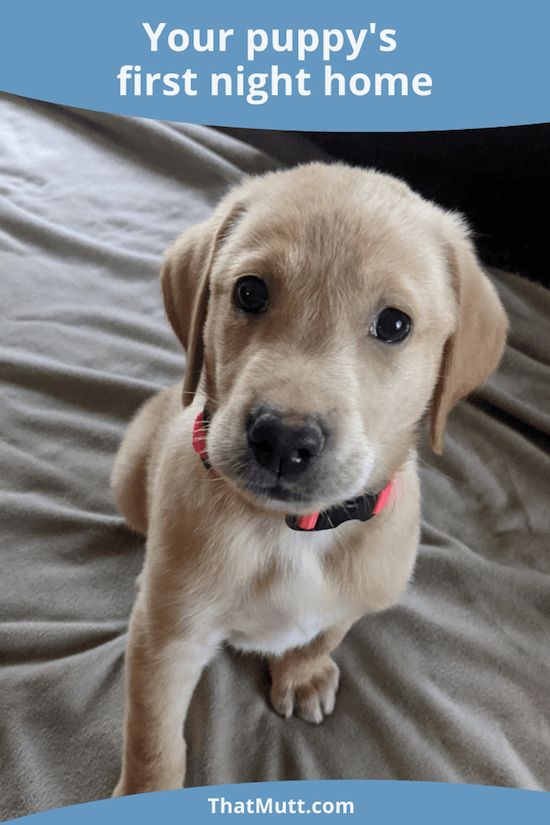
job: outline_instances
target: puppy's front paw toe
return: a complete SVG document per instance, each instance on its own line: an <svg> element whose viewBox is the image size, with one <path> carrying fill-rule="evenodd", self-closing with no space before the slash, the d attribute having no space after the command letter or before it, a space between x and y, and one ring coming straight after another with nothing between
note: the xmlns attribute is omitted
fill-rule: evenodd
<svg viewBox="0 0 550 825"><path fill-rule="evenodd" d="M275 711L285 718L289 718L293 713L309 723L319 724L323 718L333 712L339 683L339 668L328 654L312 662L295 662L273 668L272 673L271 703Z"/></svg>
<svg viewBox="0 0 550 825"><path fill-rule="evenodd" d="M294 699L290 688L285 691L276 690L274 685L272 686L271 693L271 704L276 713L286 719L290 718L292 716L294 709Z"/></svg>

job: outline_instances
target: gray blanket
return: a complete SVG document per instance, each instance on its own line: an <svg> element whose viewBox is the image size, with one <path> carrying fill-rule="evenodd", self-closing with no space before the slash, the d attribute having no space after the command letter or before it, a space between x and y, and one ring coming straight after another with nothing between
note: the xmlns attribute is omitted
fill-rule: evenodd
<svg viewBox="0 0 550 825"><path fill-rule="evenodd" d="M130 416L144 399L180 377L184 359L164 318L157 276L160 254L181 229L205 217L218 197L245 172L260 172L278 165L269 155L232 137L206 128L118 118L0 97L1 468L0 687L0 814L4 818L108 795L116 780L120 754L123 659L127 621L143 556L143 542L126 529L111 500L107 481L115 451ZM374 778L453 781L550 789L550 533L548 436L550 429L550 296L541 287L500 271L493 276L512 321L512 333L501 368L476 400L461 404L451 417L444 458L436 459L422 448L424 537L414 580L400 606L356 624L336 654L344 675L335 714L317 729L297 719L282 721L267 706L268 677L262 660L223 651L203 676L194 697L186 727L190 785L301 778ZM308 144L280 134L265 139L288 164L317 154Z"/></svg>

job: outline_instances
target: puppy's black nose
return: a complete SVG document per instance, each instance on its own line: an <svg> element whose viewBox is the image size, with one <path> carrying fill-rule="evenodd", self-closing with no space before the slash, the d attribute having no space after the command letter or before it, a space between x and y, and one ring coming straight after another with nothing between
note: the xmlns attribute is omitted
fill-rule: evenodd
<svg viewBox="0 0 550 825"><path fill-rule="evenodd" d="M248 441L254 455L259 464L280 477L294 477L304 472L310 464L323 451L324 439L320 426L312 419L298 425L285 423L283 416L280 412L263 408L249 416L247 428Z"/></svg>

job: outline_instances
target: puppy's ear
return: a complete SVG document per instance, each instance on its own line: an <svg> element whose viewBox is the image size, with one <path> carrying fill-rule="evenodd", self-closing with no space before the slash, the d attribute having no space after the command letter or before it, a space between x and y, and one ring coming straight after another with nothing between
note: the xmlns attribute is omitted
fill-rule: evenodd
<svg viewBox="0 0 550 825"><path fill-rule="evenodd" d="M432 449L439 454L443 453L443 439L447 417L458 401L479 387L497 367L505 345L508 323L506 315L494 287L481 269L471 243L463 234L462 238L450 246L448 254L456 299L457 315L455 331L445 343L440 369L439 378L435 389L430 412L430 430Z"/></svg>
<svg viewBox="0 0 550 825"><path fill-rule="evenodd" d="M183 388L183 406L188 406L192 401L200 379L204 354L203 333L207 315L210 291L210 274L215 257L228 234L244 210L244 205L225 200L212 216L202 223L186 230L167 251L161 270L161 283L166 313L173 329L186 352L186 365Z"/></svg>

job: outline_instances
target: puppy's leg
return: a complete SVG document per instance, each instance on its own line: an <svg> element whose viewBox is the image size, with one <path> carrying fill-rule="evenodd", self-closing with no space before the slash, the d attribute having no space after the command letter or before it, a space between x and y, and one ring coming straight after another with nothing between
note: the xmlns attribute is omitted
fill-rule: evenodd
<svg viewBox="0 0 550 825"><path fill-rule="evenodd" d="M351 622L337 625L320 634L307 645L290 650L281 656L269 659L272 681L270 697L274 710L286 719L294 713L306 721L317 724L333 711L339 683L339 668L330 655L344 637L351 625Z"/></svg>
<svg viewBox="0 0 550 825"><path fill-rule="evenodd" d="M184 720L191 697L203 669L215 651L218 642L213 637L189 626L181 636L167 635L165 628L160 628L154 612L145 608L145 598L139 597L133 612L130 625L126 664L126 711L122 771L113 796L120 796L143 792L181 788L184 780L186 749L183 733Z"/></svg>

